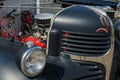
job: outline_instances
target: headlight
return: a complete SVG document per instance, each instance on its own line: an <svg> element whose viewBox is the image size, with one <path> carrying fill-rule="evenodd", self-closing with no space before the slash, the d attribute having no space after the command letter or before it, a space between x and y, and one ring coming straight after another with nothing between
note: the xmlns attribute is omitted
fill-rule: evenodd
<svg viewBox="0 0 120 80"><path fill-rule="evenodd" d="M21 69L24 74L29 77L34 77L40 74L43 70L45 66L46 62L46 56L44 51L39 47L32 47L26 51L23 55L21 61Z"/></svg>

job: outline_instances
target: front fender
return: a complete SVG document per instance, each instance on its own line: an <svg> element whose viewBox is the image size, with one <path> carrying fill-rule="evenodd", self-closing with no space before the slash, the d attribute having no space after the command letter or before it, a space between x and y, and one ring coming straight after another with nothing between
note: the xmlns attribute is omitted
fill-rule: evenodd
<svg viewBox="0 0 120 80"><path fill-rule="evenodd" d="M19 69L17 65L16 66L15 53L16 53L14 49L14 52L12 48L11 49L8 47L4 45L0 45L0 80L32 80L30 79L23 75L23 74Z"/></svg>
<svg viewBox="0 0 120 80"><path fill-rule="evenodd" d="M97 71L92 71L88 69L92 67L92 69L96 68L96 65L99 65L95 63L94 65L92 62L92 66L89 66L89 63L87 63L88 65L88 67L86 68L78 63L74 62L76 61L71 60L69 56L64 55L63 57L63 55L58 57L50 56L48 54L47 58L47 62L46 66L44 70L40 75L33 78L26 77L19 68L17 64L16 59L17 51L22 47L24 47L24 44L18 42L16 43L17 42L12 42L4 40L0 40L0 80L79 80L87 78L91 76L94 78L94 74L97 79L96 73L97 74L101 74L101 72ZM102 69L99 66L97 67L100 69ZM95 64L95 68L94 66ZM103 78L102 80L104 80ZM91 65L91 62L90 63Z"/></svg>
<svg viewBox="0 0 120 80"><path fill-rule="evenodd" d="M0 80L59 80L56 78L58 78L53 68L51 68L51 67L48 62L45 68L45 71L41 74L40 75L33 78L27 77L23 74L19 67L19 65L16 60L16 58L17 58L19 57L17 53L17 51L18 51L22 48L20 47L24 48L24 44L20 42L14 41L16 42L11 42L10 40L2 39L0 39Z"/></svg>

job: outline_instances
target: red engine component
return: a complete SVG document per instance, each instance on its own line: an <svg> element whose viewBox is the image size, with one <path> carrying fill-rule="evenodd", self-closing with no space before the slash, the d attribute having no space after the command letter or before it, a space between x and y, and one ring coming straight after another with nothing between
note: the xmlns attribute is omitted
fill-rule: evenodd
<svg viewBox="0 0 120 80"><path fill-rule="evenodd" d="M33 16L28 12L26 15L26 21L25 22L30 26L32 22L31 16Z"/></svg>
<svg viewBox="0 0 120 80"><path fill-rule="evenodd" d="M46 48L46 44L42 42L43 41L37 38L31 37L33 36L27 36L29 37L22 38L21 41L27 43L25 42L32 41L35 46L39 46L43 48Z"/></svg>

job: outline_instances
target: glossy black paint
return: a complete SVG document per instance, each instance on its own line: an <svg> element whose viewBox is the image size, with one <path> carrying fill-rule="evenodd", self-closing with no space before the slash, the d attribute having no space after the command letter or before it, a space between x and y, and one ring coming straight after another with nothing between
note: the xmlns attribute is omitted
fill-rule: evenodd
<svg viewBox="0 0 120 80"><path fill-rule="evenodd" d="M1 71L0 76L0 80L59 80L56 74L56 73L53 68L50 68L52 67L48 65L50 64L47 64L44 72L40 75L33 78L26 77L22 72L20 69L20 61L17 60L21 60L20 59L23 54L22 52L25 52L25 50L29 49L24 45L25 44L17 41L11 42L10 40L2 39L0 37L0 73ZM17 51L21 51L21 55L19 52Z"/></svg>
<svg viewBox="0 0 120 80"><path fill-rule="evenodd" d="M115 46L114 44L115 49L114 52L117 56L120 62L120 52L119 54L120 50L120 20L118 18L117 22L116 20L114 24L115 36Z"/></svg>
<svg viewBox="0 0 120 80"><path fill-rule="evenodd" d="M55 70L57 75L58 75L59 80L88 80L86 79L90 80L88 79L95 80L93 79L97 80L95 79L104 80L105 78L105 69L103 65L98 63L91 62L81 61L75 61L71 60L69 56L65 55L62 55L58 57L53 56L49 56L47 59L49 60L47 60L50 66ZM96 65L97 67L99 69L96 69ZM93 72L92 70L93 68Z"/></svg>
<svg viewBox="0 0 120 80"><path fill-rule="evenodd" d="M96 6L102 6L102 7L106 6L110 6L111 7L115 10L116 10L118 2L117 1L115 2L111 1L99 0L59 0L59 2L57 1L59 4L60 2L63 8L74 5L83 5ZM114 17L115 11L111 10L112 11L108 11L106 12L108 16L112 19L114 19Z"/></svg>
<svg viewBox="0 0 120 80"><path fill-rule="evenodd" d="M68 45L67 50L68 49L71 48L69 45L75 46L74 47L74 49L72 48L75 51L76 50L77 52L75 54L77 55L82 54L80 55L85 55L81 52L83 52L83 49L84 46L88 48L89 46L89 50L84 48L84 51L89 51L85 53L87 53L91 52L91 53L95 51L95 48L99 49L101 47L99 46L104 46L104 44L98 45L97 44L102 43L108 44L105 46L108 46L106 51L108 50L110 46L111 30L113 28L109 18L106 14L105 16L106 13L98 10L92 9L94 8L90 8L87 6L81 6L77 5L79 6L74 6L67 8L56 15L53 21L52 27L50 33L48 37L49 37L48 46L48 53L49 55L58 56L60 55L62 51L68 51L64 48L63 44ZM107 32L103 31L104 32L98 31L97 30L102 28L108 28L108 30ZM97 47L92 45L95 41L96 42ZM100 50L94 54L91 55L95 56L95 54L100 52ZM89 54L85 54L86 56L90 56ZM67 35L65 34L68 34L68 38L66 38ZM75 52L71 52L71 54L74 54L74 53ZM75 49L76 47L78 48L76 49ZM107 21L107 25L106 23ZM81 48L82 50L80 50ZM104 51L103 53L105 53ZM107 40L109 41L106 41ZM87 42L84 42L85 41ZM87 45L88 44L90 45Z"/></svg>
<svg viewBox="0 0 120 80"><path fill-rule="evenodd" d="M39 75L33 78L26 77L21 71L19 65L20 67L20 61L19 61L22 56L24 52L24 51L28 49L23 43L15 41L13 42L9 41L11 40L0 39L0 72L1 72L0 76L0 80L82 80L80 79L87 80L104 80L105 78L105 69L103 65L98 63L93 62L77 61L71 60L70 56L65 54L60 54L60 48L61 36L63 32L69 32L67 31L73 32L73 34L77 35L79 35L74 33L87 33L85 34L88 35L92 34L93 36L100 35L111 36L111 23L109 26L110 31L106 33L107 32L96 32L96 30L104 26L105 25L102 25L100 20L100 16L96 14L93 10L83 6L74 6L63 11L55 17L50 33L49 37L47 62L44 72ZM87 66L87 67L85 66L86 64ZM88 29L89 27L89 31ZM96 67L97 65L97 69ZM96 35L93 35L94 34ZM92 69L94 70L91 70ZM99 74L101 75L98 75Z"/></svg>
<svg viewBox="0 0 120 80"><path fill-rule="evenodd" d="M26 77L21 71L19 67L19 64L17 60L19 60L19 56L20 58L24 51L25 50L29 49L22 43L20 42L15 41L13 42L9 41L11 40L0 39L0 73L1 71L0 76L0 80L71 80L75 79L79 80L80 78L84 78L86 76L93 75L97 74L84 68L84 66L80 65L79 64L72 61L69 57L70 56L62 55L59 57L48 56L47 58L47 62L44 72L39 75L33 78ZM21 55L19 54L18 53L19 50L24 50L22 51L21 51ZM95 63L96 65L98 64L96 63ZM102 67L102 65L99 66Z"/></svg>
<svg viewBox="0 0 120 80"><path fill-rule="evenodd" d="M23 74L19 69L16 63L16 53L18 49L22 46L24 45L18 42L11 42L10 40L0 39L0 69L1 67L0 72L1 72L0 75L0 80L32 80L28 78L23 75Z"/></svg>
<svg viewBox="0 0 120 80"><path fill-rule="evenodd" d="M97 6L95 5L100 6L110 6L114 8L118 7L117 6L117 4L118 2L107 1L101 0L60 0L60 4L61 3L63 7L67 7L73 5L77 5L75 4L79 5L77 4L84 5L88 5Z"/></svg>

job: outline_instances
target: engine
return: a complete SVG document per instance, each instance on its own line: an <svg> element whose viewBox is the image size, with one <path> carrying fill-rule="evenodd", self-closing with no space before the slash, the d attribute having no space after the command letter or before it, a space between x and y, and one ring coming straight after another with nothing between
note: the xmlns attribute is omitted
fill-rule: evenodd
<svg viewBox="0 0 120 80"><path fill-rule="evenodd" d="M22 11L20 15L21 15L21 25L20 29L16 28L15 25L16 16L13 14L17 11L14 9L12 11L5 16L1 17L0 24L0 37L10 39L13 41L16 40L26 43L29 43L33 45L43 47L41 48L46 48L46 44L47 34L50 24L50 21L53 16L53 14L47 13L43 13L35 15L29 11Z"/></svg>

